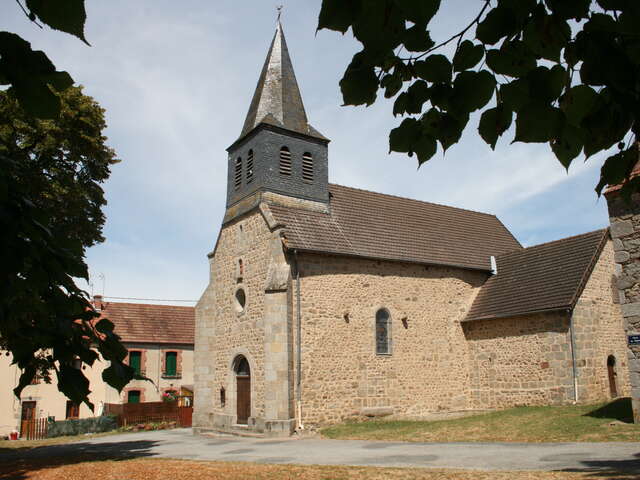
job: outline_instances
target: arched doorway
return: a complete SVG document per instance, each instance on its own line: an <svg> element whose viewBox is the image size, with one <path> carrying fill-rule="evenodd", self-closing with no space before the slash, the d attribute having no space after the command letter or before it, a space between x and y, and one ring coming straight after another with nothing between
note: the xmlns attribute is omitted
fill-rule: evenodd
<svg viewBox="0 0 640 480"><path fill-rule="evenodd" d="M616 361L615 356L609 355L607 359L607 366L609 382L610 392L612 398L616 398L618 395L616 381Z"/></svg>
<svg viewBox="0 0 640 480"><path fill-rule="evenodd" d="M234 360L234 369L236 376L237 419L237 424L247 424L249 416L251 415L251 379L249 363L245 357L240 355Z"/></svg>

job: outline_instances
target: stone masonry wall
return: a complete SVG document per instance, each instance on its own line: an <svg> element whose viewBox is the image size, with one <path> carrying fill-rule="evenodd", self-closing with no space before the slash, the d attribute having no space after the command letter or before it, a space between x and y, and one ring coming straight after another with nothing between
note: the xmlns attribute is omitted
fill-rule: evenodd
<svg viewBox="0 0 640 480"><path fill-rule="evenodd" d="M628 396L630 391L622 313L618 303L615 273L614 252L612 242L608 241L604 248L582 293L574 309L573 316L576 350L576 360L578 368L578 402L592 403L611 399L607 364L607 359L611 354L616 360L615 373L618 396Z"/></svg>
<svg viewBox="0 0 640 480"><path fill-rule="evenodd" d="M621 306L625 329L627 335L640 335L640 194L635 194L631 197L630 202L626 202L617 192L613 191L607 195L612 236L615 253L615 260L619 267L617 286L619 290ZM629 373L634 421L640 424L640 344L627 345L627 359L629 367Z"/></svg>
<svg viewBox="0 0 640 480"><path fill-rule="evenodd" d="M471 375L470 390L470 404L472 409L485 409L504 408L522 405L536 405L557 404L572 400L573 382L570 343L568 330L570 317L564 312L550 313L509 318L464 322L464 329L470 352L469 358Z"/></svg>
<svg viewBox="0 0 640 480"><path fill-rule="evenodd" d="M214 255L210 260L210 282L196 307L196 325L194 401L194 426L203 428L212 427L216 414L233 417L237 414L235 393L236 385L232 362L237 355L242 354L248 359L251 370L251 417L264 417L264 317L265 281L267 273L271 232L258 209L235 219L222 228ZM246 306L241 310L237 304L236 291L240 288L244 289L246 297ZM225 389L225 407L221 403L221 388ZM238 261L242 259L242 273Z"/></svg>
<svg viewBox="0 0 640 480"><path fill-rule="evenodd" d="M358 414L378 408L406 416L419 416L438 411L464 410L469 407L468 395L469 375L466 342L459 322L467 310L475 291L486 278L486 274L460 269L321 255L301 254L299 260L301 274L302 320L302 405L303 424L316 424L336 422L352 414ZM387 308L391 315L392 354L376 355L374 329L376 310ZM292 309L295 313L295 294Z"/></svg>

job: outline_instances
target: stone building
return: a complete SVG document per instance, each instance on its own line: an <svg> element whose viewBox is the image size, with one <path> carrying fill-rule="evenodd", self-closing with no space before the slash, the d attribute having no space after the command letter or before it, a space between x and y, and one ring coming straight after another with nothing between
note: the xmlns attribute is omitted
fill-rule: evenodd
<svg viewBox="0 0 640 480"><path fill-rule="evenodd" d="M617 286L619 290L619 300L621 304L625 330L628 338L628 347L627 354L629 365L633 416L635 423L640 423L640 194L634 194L628 200L620 195L621 186L612 186L605 193L608 203L615 258L617 265ZM633 169L631 176L636 179L640 174L640 160Z"/></svg>
<svg viewBox="0 0 640 480"><path fill-rule="evenodd" d="M78 405L68 400L58 389L55 381L49 384L38 378L30 385L25 387L19 400L13 393L21 372L17 366L11 364L12 360L8 352L0 352L0 382L4 387L0 392L0 438L15 429L20 431L24 419L53 417L58 420L90 417L102 414L102 405L106 403L116 403L160 401L163 393L169 391L185 394L193 388L194 307L190 307L114 302L105 302L97 295L94 299L94 307L101 312L101 318L107 318L114 323L115 329L128 351L128 363L154 382L135 380L129 383L121 393L107 385L102 379L102 372L109 364L99 360L92 367L78 364L90 382L89 400L95 405L94 413L84 404Z"/></svg>
<svg viewBox="0 0 640 480"><path fill-rule="evenodd" d="M613 294L614 252L607 228L525 249L494 215L328 184L328 140L308 123L282 30L278 24L239 138L228 149L227 209L214 250L209 254L210 282L196 307L194 427L198 430L249 430L282 436L309 425L336 422L353 415L385 415L415 417L444 412L606 400L629 392L622 318L618 301Z"/></svg>

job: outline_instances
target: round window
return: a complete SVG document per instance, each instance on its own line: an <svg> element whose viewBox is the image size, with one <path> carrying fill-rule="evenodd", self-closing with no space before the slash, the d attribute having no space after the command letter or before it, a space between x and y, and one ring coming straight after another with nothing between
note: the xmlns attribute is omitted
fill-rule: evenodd
<svg viewBox="0 0 640 480"><path fill-rule="evenodd" d="M241 312L244 311L246 303L246 295L244 289L240 288L236 291L235 296L235 307L237 312Z"/></svg>

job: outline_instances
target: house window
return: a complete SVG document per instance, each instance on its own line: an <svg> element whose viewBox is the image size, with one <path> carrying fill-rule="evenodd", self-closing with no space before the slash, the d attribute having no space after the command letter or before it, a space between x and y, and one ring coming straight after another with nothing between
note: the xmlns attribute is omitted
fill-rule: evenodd
<svg viewBox="0 0 640 480"><path fill-rule="evenodd" d="M235 308L238 313L240 313L244 311L246 304L246 296L245 292L243 288L240 288L236 291L235 296Z"/></svg>
<svg viewBox="0 0 640 480"><path fill-rule="evenodd" d="M248 184L252 182L253 180L253 150L249 150L247 158L246 177L246 183Z"/></svg>
<svg viewBox="0 0 640 480"><path fill-rule="evenodd" d="M291 154L289 148L285 146L283 146L280 151L280 155L279 172L282 175L291 175L292 166L291 159Z"/></svg>
<svg viewBox="0 0 640 480"><path fill-rule="evenodd" d="M66 419L72 419L79 418L79 406L78 404L71 401L67 401L66 404Z"/></svg>
<svg viewBox="0 0 640 480"><path fill-rule="evenodd" d="M375 324L375 332L376 354L386 355L391 354L391 324L389 311L383 308L378 310L376 313Z"/></svg>
<svg viewBox="0 0 640 480"><path fill-rule="evenodd" d="M177 352L165 352L165 376L177 376Z"/></svg>
<svg viewBox="0 0 640 480"><path fill-rule="evenodd" d="M135 373L139 375L141 374L141 357L142 352L140 351L131 351L129 354L129 365L133 368Z"/></svg>
<svg viewBox="0 0 640 480"><path fill-rule="evenodd" d="M234 185L236 190L240 188L242 181L242 159L243 158L239 157L236 160L235 164L234 179Z"/></svg>
<svg viewBox="0 0 640 480"><path fill-rule="evenodd" d="M140 390L131 390L127 392L127 403L140 403L141 395L141 394Z"/></svg>
<svg viewBox="0 0 640 480"><path fill-rule="evenodd" d="M313 169L313 160L312 155L308 152L304 152L302 159L302 174L303 180L309 182L313 182L313 178L314 174Z"/></svg>

